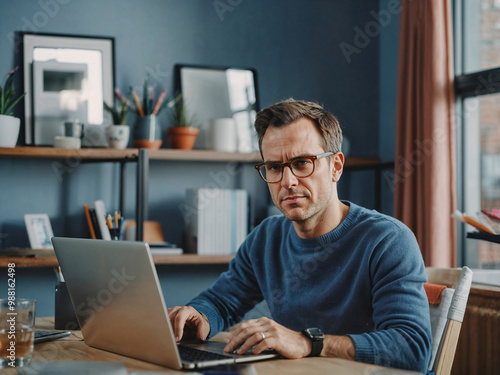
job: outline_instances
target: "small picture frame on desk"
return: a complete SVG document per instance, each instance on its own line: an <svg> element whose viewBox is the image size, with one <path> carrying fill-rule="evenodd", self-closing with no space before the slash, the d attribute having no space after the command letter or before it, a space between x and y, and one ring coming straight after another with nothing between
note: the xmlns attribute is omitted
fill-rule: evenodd
<svg viewBox="0 0 500 375"><path fill-rule="evenodd" d="M51 238L53 237L53 233L48 215L46 214L25 214L24 217L29 239L31 248L34 249L53 249Z"/></svg>

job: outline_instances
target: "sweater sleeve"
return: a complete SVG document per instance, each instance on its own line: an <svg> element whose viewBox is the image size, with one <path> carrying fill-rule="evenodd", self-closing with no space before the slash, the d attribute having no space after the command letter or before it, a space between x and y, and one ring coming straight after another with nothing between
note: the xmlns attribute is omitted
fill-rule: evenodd
<svg viewBox="0 0 500 375"><path fill-rule="evenodd" d="M258 286L250 259L249 252L251 245L253 234L250 234L241 246L234 259L230 262L228 271L224 272L211 287L189 302L188 305L193 307L198 311L204 314L208 318L210 325L210 338L219 332L227 329L241 320L245 313L263 299L262 294Z"/></svg>
<svg viewBox="0 0 500 375"><path fill-rule="evenodd" d="M383 238L375 247L369 263L369 270L372 287L373 318L376 330L374 332L349 335L354 342L356 350L356 360L391 367L416 370L426 373L431 355L431 335L428 303L423 285L427 279L424 265L418 245L412 232L408 228L404 228Z"/></svg>

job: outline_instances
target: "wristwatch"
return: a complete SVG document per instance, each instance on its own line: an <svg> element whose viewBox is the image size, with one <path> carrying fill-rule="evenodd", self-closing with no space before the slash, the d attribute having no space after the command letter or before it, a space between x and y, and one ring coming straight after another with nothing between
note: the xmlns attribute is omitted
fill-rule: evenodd
<svg viewBox="0 0 500 375"><path fill-rule="evenodd" d="M323 348L324 333L318 328L308 328L304 330L303 329L302 334L312 341L312 348L311 353L307 356L310 357L319 356Z"/></svg>

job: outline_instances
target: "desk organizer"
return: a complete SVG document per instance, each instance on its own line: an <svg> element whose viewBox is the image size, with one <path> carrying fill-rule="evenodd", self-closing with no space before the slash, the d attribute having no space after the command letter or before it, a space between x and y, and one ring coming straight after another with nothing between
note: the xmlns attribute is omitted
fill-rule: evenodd
<svg viewBox="0 0 500 375"><path fill-rule="evenodd" d="M65 282L57 282L55 290L55 310L54 323L55 329L68 330L78 330L80 329L78 321L74 310L71 301Z"/></svg>

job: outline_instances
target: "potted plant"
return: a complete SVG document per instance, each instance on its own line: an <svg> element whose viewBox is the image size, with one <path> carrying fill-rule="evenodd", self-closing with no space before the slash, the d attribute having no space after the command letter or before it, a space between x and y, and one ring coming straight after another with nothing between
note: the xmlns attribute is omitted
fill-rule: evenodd
<svg viewBox="0 0 500 375"><path fill-rule="evenodd" d="M15 147L18 139L20 128L20 119L13 116L13 110L15 106L26 94L22 93L16 96L16 89L12 87L13 85L14 73L18 70L18 66L12 70L8 72L3 87L0 85L0 147Z"/></svg>
<svg viewBox="0 0 500 375"><path fill-rule="evenodd" d="M155 102L153 87L149 85L149 75L147 75L144 82L143 89L142 102L133 88L130 88L135 106L135 111L137 115L137 119L134 126L133 136L134 142L134 147L141 148L160 149L162 142L161 131L157 117L168 104L169 102L165 99L167 92L165 89L161 91Z"/></svg>
<svg viewBox="0 0 500 375"><path fill-rule="evenodd" d="M198 128L194 126L196 119L188 113L182 94L178 93L173 102L172 109L170 113L174 126L167 129L168 138L172 148L191 150L193 147L199 132Z"/></svg>
<svg viewBox="0 0 500 375"><path fill-rule="evenodd" d="M108 142L111 148L123 149L127 147L129 139L130 130L128 126L126 125L127 117L130 107L130 103L122 94L120 90L116 87L113 107L110 106L104 101L104 108L111 114L113 121L113 125L108 126L106 130Z"/></svg>

